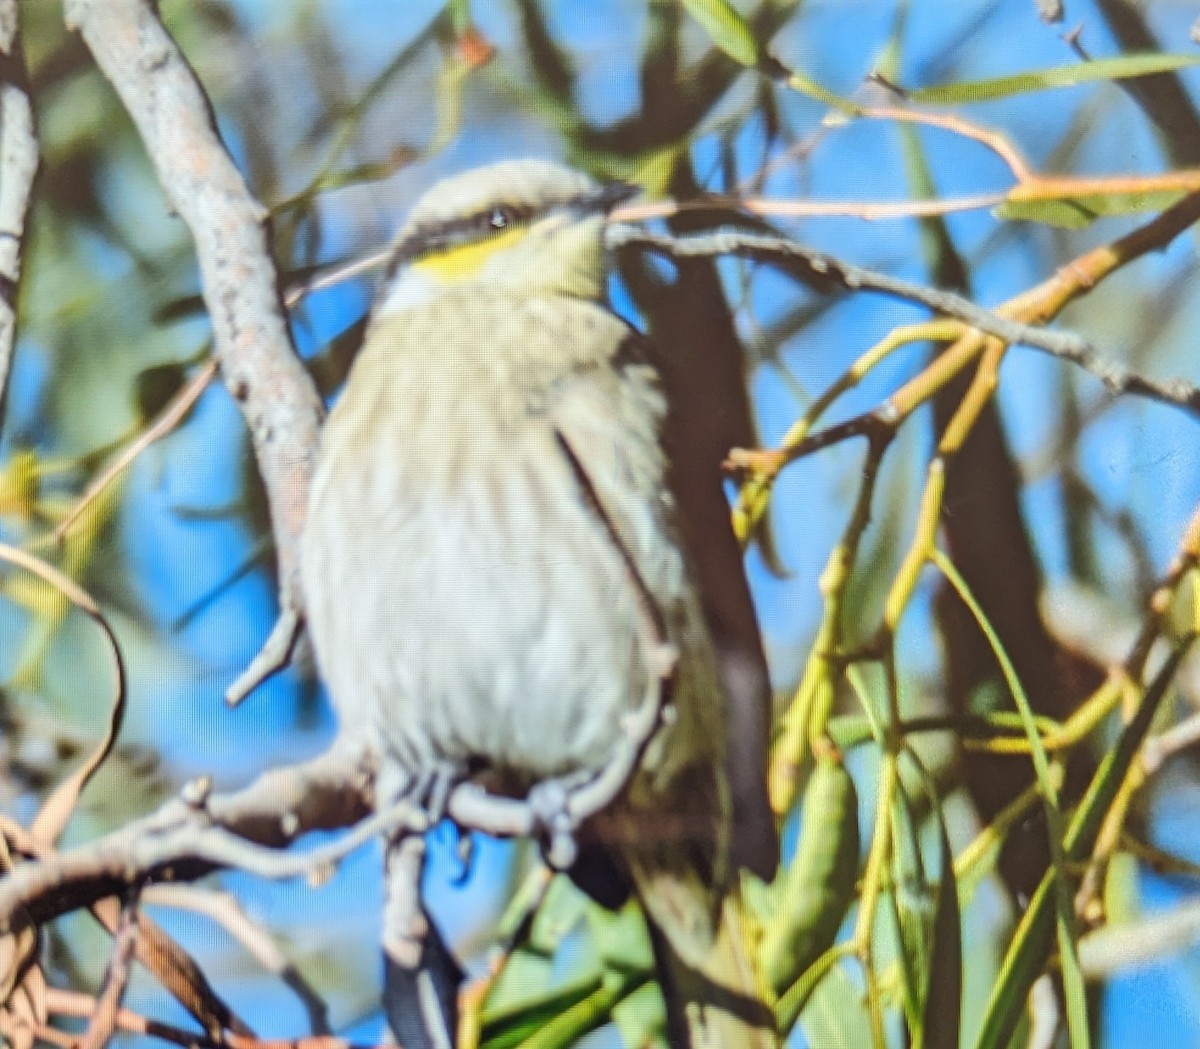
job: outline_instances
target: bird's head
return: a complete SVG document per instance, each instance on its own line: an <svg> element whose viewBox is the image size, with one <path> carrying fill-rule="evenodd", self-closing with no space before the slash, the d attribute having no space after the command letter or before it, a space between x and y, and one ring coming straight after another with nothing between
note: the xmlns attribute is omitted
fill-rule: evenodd
<svg viewBox="0 0 1200 1049"><path fill-rule="evenodd" d="M557 293L597 299L603 296L605 279L603 228L609 211L637 191L627 184L601 185L579 172L555 163L538 160L516 160L470 170L436 183L418 202L398 235L375 313L386 314L425 302L447 288L473 282L509 288L518 294Z"/></svg>

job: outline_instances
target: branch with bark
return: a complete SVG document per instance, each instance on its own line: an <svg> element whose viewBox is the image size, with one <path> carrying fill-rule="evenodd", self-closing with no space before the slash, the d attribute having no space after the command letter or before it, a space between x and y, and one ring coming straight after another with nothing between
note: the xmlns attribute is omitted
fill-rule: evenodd
<svg viewBox="0 0 1200 1049"><path fill-rule="evenodd" d="M22 48L17 0L0 0L0 420L16 341L16 311L25 239L25 224L39 159L27 73Z"/></svg>
<svg viewBox="0 0 1200 1049"><path fill-rule="evenodd" d="M231 703L241 699L265 678L285 664L299 634L303 612L298 553L323 409L319 396L292 343L270 250L267 209L254 198L221 140L203 87L149 0L68 0L65 6L68 25L79 31L98 65L118 93L145 145L170 205L188 225L195 243L204 298L212 323L216 355L226 387L238 405L248 426L268 499L278 563L280 612L277 624L257 657L226 693Z"/></svg>
<svg viewBox="0 0 1200 1049"><path fill-rule="evenodd" d="M849 292L871 291L930 308L934 313L962 321L966 325L1009 344L1029 346L1079 366L1099 379L1113 395L1131 394L1169 404L1200 415L1200 388L1181 378L1158 380L1135 372L1101 354L1088 341L1073 333L1051 330L1037 324L1027 324L979 306L967 298L945 289L933 288L865 268L799 244L791 238L732 230L682 237L650 233L632 226L613 226L607 239L611 247L638 247L676 259L733 256L774 265L819 288L831 285Z"/></svg>

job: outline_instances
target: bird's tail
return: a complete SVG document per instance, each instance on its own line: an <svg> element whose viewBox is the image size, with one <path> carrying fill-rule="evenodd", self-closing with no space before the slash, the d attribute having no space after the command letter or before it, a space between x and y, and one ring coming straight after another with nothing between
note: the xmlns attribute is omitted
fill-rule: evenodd
<svg viewBox="0 0 1200 1049"><path fill-rule="evenodd" d="M633 861L629 868L648 924L667 1014L667 1038L672 1049L778 1049L780 1043L770 1002L772 997L754 961L752 925L737 884L720 896L681 856L672 861L660 855L657 862Z"/></svg>

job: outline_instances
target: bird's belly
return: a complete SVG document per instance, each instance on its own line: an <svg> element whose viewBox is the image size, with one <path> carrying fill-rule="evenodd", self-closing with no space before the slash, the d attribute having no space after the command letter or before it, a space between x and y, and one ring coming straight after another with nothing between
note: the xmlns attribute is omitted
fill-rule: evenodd
<svg viewBox="0 0 1200 1049"><path fill-rule="evenodd" d="M622 732L622 715L641 698L646 680L634 594L625 565L600 521L569 486L559 498L548 496L549 485L520 484L520 468L502 479L485 476L458 478L452 490L436 493L356 515L355 531L340 547L329 577L358 597L350 614L323 625L317 649L343 723L369 728L380 746L412 774L446 761L469 767L485 766L516 787L556 775L604 766Z"/></svg>

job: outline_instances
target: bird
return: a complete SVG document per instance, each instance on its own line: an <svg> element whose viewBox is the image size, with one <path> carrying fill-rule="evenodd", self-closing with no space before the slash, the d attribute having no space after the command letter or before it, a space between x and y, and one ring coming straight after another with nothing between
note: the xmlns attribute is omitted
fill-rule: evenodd
<svg viewBox="0 0 1200 1049"><path fill-rule="evenodd" d="M436 182L416 203L398 234L366 327L363 344L323 429L300 553L307 622L318 668L342 727L366 740L375 764L377 805L408 797L441 777L524 798L546 783L569 784L600 773L627 739L629 717L663 671L647 638L647 621L674 658L659 717L624 790L583 829L571 875L584 890L611 907L632 890L645 913L666 1007L666 1034L673 1047L778 1045L747 932L740 883L743 870L769 880L778 865L778 847L766 790L767 697L730 695L672 488L671 415L649 339L613 310L607 293L611 267L604 236L610 213L636 189L599 181L555 161L516 158L461 172Z"/></svg>

